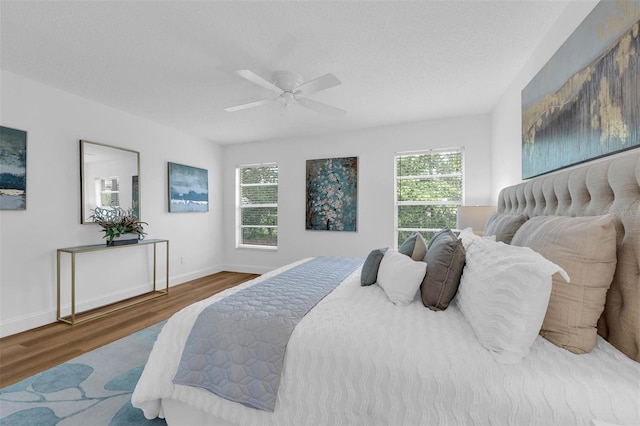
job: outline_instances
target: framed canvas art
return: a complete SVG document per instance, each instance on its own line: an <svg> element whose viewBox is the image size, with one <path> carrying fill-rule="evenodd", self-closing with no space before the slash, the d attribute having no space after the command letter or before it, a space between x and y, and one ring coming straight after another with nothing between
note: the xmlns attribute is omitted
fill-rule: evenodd
<svg viewBox="0 0 640 426"><path fill-rule="evenodd" d="M169 162L168 167L169 203L169 212L208 212L209 205L208 198L208 170Z"/></svg>
<svg viewBox="0 0 640 426"><path fill-rule="evenodd" d="M26 149L27 135L26 131L0 126L0 210L26 210L26 157L27 153Z"/></svg>
<svg viewBox="0 0 640 426"><path fill-rule="evenodd" d="M140 218L139 197L139 176L135 175L132 178L132 207L131 207L133 215L137 218Z"/></svg>
<svg viewBox="0 0 640 426"><path fill-rule="evenodd" d="M357 232L357 202L358 158L354 157L307 160L306 169L306 230L345 231Z"/></svg>
<svg viewBox="0 0 640 426"><path fill-rule="evenodd" d="M637 92L640 85L640 1L601 1L585 19L525 88L522 92L522 178L526 179L593 159L640 146L640 97Z"/></svg>

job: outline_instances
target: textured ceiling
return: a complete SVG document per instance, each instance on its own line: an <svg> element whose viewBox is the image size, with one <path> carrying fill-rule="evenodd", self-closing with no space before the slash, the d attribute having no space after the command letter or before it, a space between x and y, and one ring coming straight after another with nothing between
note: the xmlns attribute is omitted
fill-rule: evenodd
<svg viewBox="0 0 640 426"><path fill-rule="evenodd" d="M569 1L343 1L257 2L235 1L0 1L0 68L222 144L319 134L411 121L489 112ZM285 111L277 101L259 108L231 113L224 111L223 107L273 97L273 93L247 81L232 72L238 69L249 69L267 79L275 69L299 73L305 81L333 72L343 84L310 96L314 99L349 111L343 118L328 117L291 104Z"/></svg>

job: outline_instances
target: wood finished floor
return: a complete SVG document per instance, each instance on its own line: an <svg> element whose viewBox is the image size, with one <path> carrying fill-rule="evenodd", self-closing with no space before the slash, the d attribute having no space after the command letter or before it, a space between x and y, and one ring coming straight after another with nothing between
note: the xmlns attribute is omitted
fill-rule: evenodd
<svg viewBox="0 0 640 426"><path fill-rule="evenodd" d="M72 325L58 322L0 339L0 389L8 386L35 374L119 339L168 318L182 308L212 295L258 276L254 274L227 272L221 272L171 287L168 295L157 298L113 312L103 317Z"/></svg>

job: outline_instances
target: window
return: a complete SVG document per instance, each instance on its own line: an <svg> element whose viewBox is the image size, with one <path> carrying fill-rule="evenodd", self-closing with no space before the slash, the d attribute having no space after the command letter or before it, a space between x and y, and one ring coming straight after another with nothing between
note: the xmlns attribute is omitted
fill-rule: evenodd
<svg viewBox="0 0 640 426"><path fill-rule="evenodd" d="M96 178L95 182L96 188L97 207L120 207L119 198L119 181L118 177L105 177L103 178Z"/></svg>
<svg viewBox="0 0 640 426"><path fill-rule="evenodd" d="M438 231L447 227L452 229L456 228L457 207L462 204L463 194L463 148L450 149L408 153L397 153L395 159L395 233L398 246L413 232L420 232L427 242Z"/></svg>
<svg viewBox="0 0 640 426"><path fill-rule="evenodd" d="M237 239L237 247L264 247L277 248L278 190L278 167L274 164L253 165L241 166L237 168L237 217L236 221Z"/></svg>

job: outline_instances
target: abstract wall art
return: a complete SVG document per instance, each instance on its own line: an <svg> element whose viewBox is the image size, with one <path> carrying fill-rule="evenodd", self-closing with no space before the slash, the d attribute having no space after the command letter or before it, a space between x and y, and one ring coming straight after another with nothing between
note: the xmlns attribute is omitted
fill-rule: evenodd
<svg viewBox="0 0 640 426"><path fill-rule="evenodd" d="M208 170L174 163L168 162L168 169L169 195L169 212L208 212L209 205L208 196Z"/></svg>
<svg viewBox="0 0 640 426"><path fill-rule="evenodd" d="M357 232L357 219L358 157L353 157L307 160L306 167L306 230L345 231Z"/></svg>
<svg viewBox="0 0 640 426"><path fill-rule="evenodd" d="M531 81L522 91L522 178L526 179L593 159L640 146L640 21L640 1L601 1Z"/></svg>
<svg viewBox="0 0 640 426"><path fill-rule="evenodd" d="M26 149L27 135L26 131L0 126L0 210L26 210L26 157L27 153Z"/></svg>
<svg viewBox="0 0 640 426"><path fill-rule="evenodd" d="M135 175L132 178L132 207L131 207L133 215L137 218L140 218L139 197L139 176Z"/></svg>

